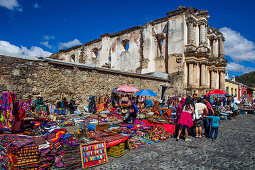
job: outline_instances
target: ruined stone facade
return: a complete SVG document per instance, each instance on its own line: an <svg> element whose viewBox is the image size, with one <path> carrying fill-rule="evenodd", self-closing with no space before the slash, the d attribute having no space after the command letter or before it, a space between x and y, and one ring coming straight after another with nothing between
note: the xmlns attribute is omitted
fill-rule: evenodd
<svg viewBox="0 0 255 170"><path fill-rule="evenodd" d="M224 73L227 62L224 56L224 36L216 29L208 26L208 20L209 16L207 11L193 8L179 7L177 10L167 13L167 16L150 22L143 26L138 26L112 34L108 33L104 34L99 38L82 45L76 46L53 54L51 58L88 65L107 68L115 70L144 74L149 74L161 76L182 75L181 81L175 83L184 88L186 94L196 93L203 94L212 89L220 88L225 90L225 84Z"/></svg>

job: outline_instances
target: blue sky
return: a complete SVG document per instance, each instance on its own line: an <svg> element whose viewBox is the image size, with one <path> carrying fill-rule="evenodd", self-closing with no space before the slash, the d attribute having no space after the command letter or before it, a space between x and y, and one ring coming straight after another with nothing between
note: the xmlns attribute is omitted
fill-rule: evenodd
<svg viewBox="0 0 255 170"><path fill-rule="evenodd" d="M95 1L84 0L0 0L0 54L33 56L34 55L47 56L63 48L68 48L98 38L103 34L108 32L112 33L138 25L143 25L147 22L164 16L168 12L174 10L180 6L194 7L207 10L210 14L209 25L221 30L226 38L225 45L225 54L229 64L227 68L229 70L230 76L243 74L244 72L255 71L255 22L253 10L255 5L255 1L251 0L245 0L241 1L233 0L154 0L131 0L127 1L113 0L93 0Z"/></svg>

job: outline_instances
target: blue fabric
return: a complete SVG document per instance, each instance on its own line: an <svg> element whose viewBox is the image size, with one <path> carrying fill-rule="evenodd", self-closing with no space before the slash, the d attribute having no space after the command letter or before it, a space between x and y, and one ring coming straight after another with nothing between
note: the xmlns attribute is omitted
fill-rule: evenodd
<svg viewBox="0 0 255 170"><path fill-rule="evenodd" d="M138 109L136 105L134 104L132 104L131 108L135 110L133 111L135 112L131 113L136 115L138 113Z"/></svg>
<svg viewBox="0 0 255 170"><path fill-rule="evenodd" d="M213 136L213 132L214 134L214 138L213 139L216 140L218 135L218 127L212 127L210 133L210 138L211 140Z"/></svg>
<svg viewBox="0 0 255 170"><path fill-rule="evenodd" d="M212 127L218 127L219 125L220 117L218 116L208 116L208 118L212 120Z"/></svg>
<svg viewBox="0 0 255 170"><path fill-rule="evenodd" d="M234 103L232 101L231 105L233 108L232 112L233 110L233 112L237 110L238 110L238 106Z"/></svg>

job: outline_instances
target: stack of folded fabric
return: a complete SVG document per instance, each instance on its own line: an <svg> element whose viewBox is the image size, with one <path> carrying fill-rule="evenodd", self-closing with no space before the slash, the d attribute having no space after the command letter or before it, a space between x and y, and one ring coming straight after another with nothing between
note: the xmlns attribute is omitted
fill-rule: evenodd
<svg viewBox="0 0 255 170"><path fill-rule="evenodd" d="M6 147L9 154L12 160L11 168L12 167L15 169L39 169L38 165L39 165L40 162L39 157L40 156L39 153L38 146L32 138L24 136L7 136L4 143L8 145L9 142L9 146Z"/></svg>
<svg viewBox="0 0 255 170"><path fill-rule="evenodd" d="M5 170L3 169L8 169L9 160L5 149L4 149L2 145L0 145L0 169L3 170L1 169ZM0 140L1 142L1 138Z"/></svg>
<svg viewBox="0 0 255 170"><path fill-rule="evenodd" d="M80 149L80 145L72 145L66 144L61 151L62 153L62 159L65 169L75 169L82 168L81 158Z"/></svg>

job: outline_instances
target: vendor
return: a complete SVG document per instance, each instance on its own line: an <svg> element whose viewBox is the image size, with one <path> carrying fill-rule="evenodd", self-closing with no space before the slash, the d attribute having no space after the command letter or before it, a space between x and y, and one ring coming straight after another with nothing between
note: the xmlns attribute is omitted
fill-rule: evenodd
<svg viewBox="0 0 255 170"><path fill-rule="evenodd" d="M131 107L131 102L128 97L129 96L125 95L120 99L119 104L120 102L121 112L123 116L126 116L129 111L130 105Z"/></svg>
<svg viewBox="0 0 255 170"><path fill-rule="evenodd" d="M70 100L69 108L71 112L71 114L74 114L74 112L77 108L77 107L74 100Z"/></svg>
<svg viewBox="0 0 255 170"><path fill-rule="evenodd" d="M64 97L61 104L61 108L68 108L68 103L66 97Z"/></svg>
<svg viewBox="0 0 255 170"><path fill-rule="evenodd" d="M35 101L35 105L36 107L41 106L45 106L45 103L41 95L38 95L37 99Z"/></svg>
<svg viewBox="0 0 255 170"><path fill-rule="evenodd" d="M131 106L130 112L129 115L125 121L126 122L128 122L132 124L135 120L137 116L138 110L137 106L133 103Z"/></svg>
<svg viewBox="0 0 255 170"><path fill-rule="evenodd" d="M32 100L32 96L30 95L29 95L26 103L27 105L27 106L31 107L33 104Z"/></svg>

